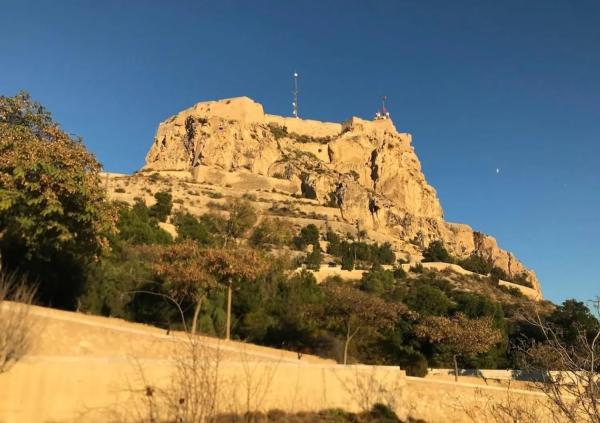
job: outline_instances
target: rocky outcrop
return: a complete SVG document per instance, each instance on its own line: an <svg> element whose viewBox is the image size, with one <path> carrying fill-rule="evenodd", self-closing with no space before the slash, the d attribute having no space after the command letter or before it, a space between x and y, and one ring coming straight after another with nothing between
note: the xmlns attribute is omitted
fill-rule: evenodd
<svg viewBox="0 0 600 423"><path fill-rule="evenodd" d="M161 171L188 170L197 175L201 167L209 167L231 172L246 170L256 174L291 181L301 195L331 206L339 207L342 218L348 222L389 234L424 248L431 240L442 239L453 254L463 257L476 253L492 261L511 276L525 272L536 289L540 289L534 273L526 268L510 253L499 248L494 238L474 231L468 225L449 223L443 220L443 212L434 188L427 183L412 145L410 134L397 132L391 119L369 121L354 117L342 124L290 118L266 114L261 105L246 97L198 103L161 123L158 129L143 170Z"/></svg>

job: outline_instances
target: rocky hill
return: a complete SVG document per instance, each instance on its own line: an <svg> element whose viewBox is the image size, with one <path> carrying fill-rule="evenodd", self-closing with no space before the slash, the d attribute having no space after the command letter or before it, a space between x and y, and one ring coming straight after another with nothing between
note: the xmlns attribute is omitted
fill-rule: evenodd
<svg viewBox="0 0 600 423"><path fill-rule="evenodd" d="M310 218L367 230L373 239L385 239L391 242L399 255L413 261L418 259L422 250L433 240L442 240L453 255L463 258L475 253L492 262L511 276L526 273L535 290L541 292L539 283L533 271L526 268L513 254L500 248L493 237L474 230L469 225L446 222L435 190L425 179L408 133L398 133L390 119L368 120L353 117L342 124L290 118L266 114L261 105L246 97L201 102L160 123L140 176L154 173L183 177L187 182L220 187L234 196L257 192L275 193L274 197L261 198L265 212L274 208L282 195L287 197L284 203L312 213ZM193 201L180 201L189 209L194 207Z"/></svg>

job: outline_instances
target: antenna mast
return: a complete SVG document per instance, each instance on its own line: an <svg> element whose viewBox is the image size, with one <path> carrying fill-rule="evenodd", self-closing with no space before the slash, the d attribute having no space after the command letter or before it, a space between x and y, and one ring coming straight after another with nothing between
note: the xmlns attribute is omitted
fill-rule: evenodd
<svg viewBox="0 0 600 423"><path fill-rule="evenodd" d="M294 78L294 90L292 91L293 97L293 101L292 103L293 109L292 113L294 117L299 118L298 107L298 93L299 95L298 86L298 78L299 76L297 72L294 72L293 76Z"/></svg>

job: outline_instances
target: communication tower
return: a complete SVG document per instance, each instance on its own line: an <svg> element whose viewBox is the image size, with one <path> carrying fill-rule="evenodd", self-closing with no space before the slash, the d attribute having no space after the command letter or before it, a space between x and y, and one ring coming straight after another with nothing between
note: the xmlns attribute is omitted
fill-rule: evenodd
<svg viewBox="0 0 600 423"><path fill-rule="evenodd" d="M376 112L374 119L377 120L381 120L390 119L390 114L387 109L386 106L387 96L383 96L382 99L382 105L380 109Z"/></svg>
<svg viewBox="0 0 600 423"><path fill-rule="evenodd" d="M298 96L299 92L298 87L298 78L299 76L297 72L294 72L293 76L294 80L294 90L292 91L293 97L293 101L292 103L293 109L292 113L294 117L299 118L298 105Z"/></svg>

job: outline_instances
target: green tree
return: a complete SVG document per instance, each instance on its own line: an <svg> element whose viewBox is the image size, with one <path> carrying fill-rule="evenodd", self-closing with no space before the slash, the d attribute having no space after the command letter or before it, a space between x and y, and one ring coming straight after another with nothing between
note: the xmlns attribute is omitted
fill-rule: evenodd
<svg viewBox="0 0 600 423"><path fill-rule="evenodd" d="M329 285L325 287L326 299L324 306L322 319L334 330L342 332L345 338L344 343L343 363L347 365L349 344L362 329L370 328L376 330L392 330L400 315L407 310L400 304L387 302L378 297L372 295L343 284L341 285Z"/></svg>
<svg viewBox="0 0 600 423"><path fill-rule="evenodd" d="M374 293L379 295L392 289L395 284L395 280L393 272L384 269L378 265L374 265L369 272L363 273L360 288L364 291Z"/></svg>
<svg viewBox="0 0 600 423"><path fill-rule="evenodd" d="M460 313L453 317L430 316L424 319L420 324L415 327L415 332L418 337L433 343L442 343L452 352L455 372L455 381L458 381L458 366L457 357L465 355L469 355L483 353L489 350L503 339L502 332L493 327L493 323L491 317L486 317L475 319L469 319L463 314Z"/></svg>
<svg viewBox="0 0 600 423"><path fill-rule="evenodd" d="M256 279L266 268L266 264L264 260L255 250L244 248L235 248L231 249L209 249L204 251L203 260L205 267L207 273L211 275L220 283L226 286L227 290L227 310L226 339L229 340L231 335L231 326L232 294L239 284L245 281Z"/></svg>
<svg viewBox="0 0 600 423"><path fill-rule="evenodd" d="M290 276L288 280L281 284L278 299L276 303L276 311L278 318L276 329L272 334L275 345L293 349L300 354L306 350L312 348L318 343L317 339L322 315L322 309L325 298L324 292L320 289L312 272L303 270Z"/></svg>
<svg viewBox="0 0 600 423"><path fill-rule="evenodd" d="M489 260L485 259L479 254L473 253L468 258L460 260L458 264L465 269L479 274L486 275L491 271L493 266Z"/></svg>
<svg viewBox="0 0 600 423"><path fill-rule="evenodd" d="M228 241L237 239L243 236L253 227L257 220L256 212L253 206L249 202L238 199L234 199L226 202L226 210L228 211L229 215L225 225L225 245L227 245Z"/></svg>
<svg viewBox="0 0 600 423"><path fill-rule="evenodd" d="M442 241L441 240L437 240L430 243L427 248L423 252L423 262L443 262L450 263L455 262L453 258L446 249Z"/></svg>
<svg viewBox="0 0 600 423"><path fill-rule="evenodd" d="M155 193L154 197L156 201L154 205L150 207L150 216L155 218L161 222L165 222L171 212L173 204L172 201L172 193L164 191Z"/></svg>
<svg viewBox="0 0 600 423"><path fill-rule="evenodd" d="M196 333L197 323L203 301L207 296L210 289L216 287L216 279L208 270L206 259L207 250L202 250L195 241L185 241L184 242L162 246L155 245L146 247L146 251L152 263L152 267L157 276L166 281L168 294L179 303L186 299L190 299L194 304L194 311L191 330L192 335Z"/></svg>
<svg viewBox="0 0 600 423"><path fill-rule="evenodd" d="M439 316L446 315L453 304L444 292L438 288L427 284L419 284L410 291L405 301L408 306L413 310L424 316L431 316L429 315Z"/></svg>
<svg viewBox="0 0 600 423"><path fill-rule="evenodd" d="M577 342L578 338L582 335L589 338L597 333L600 329L600 324L598 320L592 313L585 303L572 299L567 299L560 305L547 317L547 321L554 329L559 339L566 344L573 345Z"/></svg>
<svg viewBox="0 0 600 423"><path fill-rule="evenodd" d="M342 256L341 269L344 270L353 270L354 268L354 256L352 252L348 249L345 249Z"/></svg>
<svg viewBox="0 0 600 423"><path fill-rule="evenodd" d="M99 260L92 263L87 267L85 275L86 279L85 288L80 299L81 310L89 313L130 319L137 317L130 314L129 305L133 297L130 293L152 279L152 272L148 263L141 254L137 246L122 242L112 241L110 250L106 251Z"/></svg>
<svg viewBox="0 0 600 423"><path fill-rule="evenodd" d="M305 262L307 268L313 270L319 270L321 265L322 259L321 251L318 245L313 245L313 250L308 254L307 254Z"/></svg>
<svg viewBox="0 0 600 423"><path fill-rule="evenodd" d="M166 244L172 242L172 238L170 234L158 226L158 221L154 218L150 216L150 209L138 198L132 207L124 203L117 204L119 217L117 224L118 233L116 239L132 244ZM113 244L117 240L113 239Z"/></svg>
<svg viewBox="0 0 600 423"><path fill-rule="evenodd" d="M211 244L211 239L208 230L202 222L194 216L188 213L178 212L173 219L173 223L176 228L179 241L180 240L192 240L197 242L201 245L207 246L207 245Z"/></svg>
<svg viewBox="0 0 600 423"><path fill-rule="evenodd" d="M104 247L108 245L106 235L113 231L116 218L113 208L107 201L99 173L102 167L79 139L74 139L61 129L42 105L31 100L28 94L21 93L14 97L0 96L0 262L10 269L19 269L29 273L30 279L39 281L38 299L56 306L71 308L75 306L75 300L82 286L82 269L86 264L99 256Z"/></svg>
<svg viewBox="0 0 600 423"><path fill-rule="evenodd" d="M250 237L250 242L254 247L277 246L288 245L292 237L292 232L289 223L277 218L273 219L265 218L254 228Z"/></svg>
<svg viewBox="0 0 600 423"><path fill-rule="evenodd" d="M334 256L341 256L339 248L340 248L340 237L336 233L331 230L328 230L326 234L326 239L329 243L327 249L327 253L328 253Z"/></svg>
<svg viewBox="0 0 600 423"><path fill-rule="evenodd" d="M391 245L389 242L387 242L381 245L373 244L371 247L373 251L372 254L373 257L372 262L375 264L394 264L396 260L396 257Z"/></svg>
<svg viewBox="0 0 600 423"><path fill-rule="evenodd" d="M301 229L300 234L301 238L304 240L307 245L314 245L319 244L320 235L319 230L314 224L309 224Z"/></svg>
<svg viewBox="0 0 600 423"><path fill-rule="evenodd" d="M493 280L497 282L500 280L505 280L505 282L508 278L508 276L504 270L498 267L494 266L493 266L490 272L490 276Z"/></svg>

